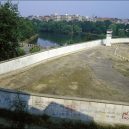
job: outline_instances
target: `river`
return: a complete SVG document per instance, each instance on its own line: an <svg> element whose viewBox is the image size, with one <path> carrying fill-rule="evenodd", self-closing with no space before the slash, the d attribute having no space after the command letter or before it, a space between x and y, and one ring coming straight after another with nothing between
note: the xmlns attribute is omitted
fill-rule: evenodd
<svg viewBox="0 0 129 129"><path fill-rule="evenodd" d="M46 33L40 33L39 36L35 42L36 42L36 44L40 45L40 46L45 48L50 47L57 47L66 45L78 43L83 42L90 40L98 39L94 36L96 35L88 35L84 34L78 35L68 35L60 34L50 33L44 32Z"/></svg>
<svg viewBox="0 0 129 129"><path fill-rule="evenodd" d="M74 36L76 35L68 35L58 34L52 33L48 33L44 32L46 33L40 33L37 41L37 44L43 47L50 47L61 46L70 44L77 43L84 41L85 41L84 38L84 36L78 35Z"/></svg>

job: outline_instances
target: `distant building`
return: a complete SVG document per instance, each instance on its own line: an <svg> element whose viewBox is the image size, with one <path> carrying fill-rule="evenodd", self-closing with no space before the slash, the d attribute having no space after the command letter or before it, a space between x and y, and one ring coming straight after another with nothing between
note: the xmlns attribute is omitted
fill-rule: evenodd
<svg viewBox="0 0 129 129"><path fill-rule="evenodd" d="M51 16L47 15L43 17L42 20L47 22L52 19Z"/></svg>
<svg viewBox="0 0 129 129"><path fill-rule="evenodd" d="M30 20L31 20L35 19L40 20L40 17L39 16L35 16L31 15L26 18Z"/></svg>
<svg viewBox="0 0 129 129"><path fill-rule="evenodd" d="M111 18L106 18L100 17L95 19L97 20L95 21L104 21L108 20L114 23L121 24L129 24L129 19L125 19Z"/></svg>
<svg viewBox="0 0 129 129"><path fill-rule="evenodd" d="M76 14L72 15L67 14L63 15L59 15L56 13L54 14L42 16L35 16L31 15L26 18L30 20L31 20L35 19L43 21L47 21L48 22L49 20L58 21L92 21L90 22L103 21L101 22L108 20L114 23L119 24L129 24L129 19L121 19L115 18L101 17L94 16L92 17L85 16L81 16L77 14L75 15Z"/></svg>
<svg viewBox="0 0 129 129"><path fill-rule="evenodd" d="M44 19L46 21L46 20L53 20L53 21L74 21L74 20L77 20L77 21L83 21L87 19L84 16L80 16L80 15L69 15L69 14L65 14L65 15L58 15L57 13L53 14L49 16L49 19L48 16L46 17L46 16L44 16ZM47 18L47 19L46 19Z"/></svg>

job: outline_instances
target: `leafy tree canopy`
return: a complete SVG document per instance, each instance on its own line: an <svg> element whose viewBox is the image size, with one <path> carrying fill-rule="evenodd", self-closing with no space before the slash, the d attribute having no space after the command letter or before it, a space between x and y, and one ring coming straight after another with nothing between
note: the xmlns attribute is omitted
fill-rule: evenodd
<svg viewBox="0 0 129 129"><path fill-rule="evenodd" d="M19 46L18 42L19 38L19 32L18 34L19 26L19 18L18 13L14 6L15 5L13 5L9 2L6 3L0 6L0 31L1 29L0 38L0 60L7 59L18 56L17 50Z"/></svg>
<svg viewBox="0 0 129 129"><path fill-rule="evenodd" d="M33 21L30 21L20 16L16 5L14 5L9 1L1 5L0 6L0 61L16 57L24 54L23 50L21 50L19 43L19 42L31 37L32 36L36 33L37 29L36 30L36 26Z"/></svg>

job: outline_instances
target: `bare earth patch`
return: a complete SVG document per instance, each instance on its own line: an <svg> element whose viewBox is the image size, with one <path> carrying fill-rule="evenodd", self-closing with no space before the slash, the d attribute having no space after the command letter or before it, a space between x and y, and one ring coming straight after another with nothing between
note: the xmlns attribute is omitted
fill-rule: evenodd
<svg viewBox="0 0 129 129"><path fill-rule="evenodd" d="M129 62L122 61L121 59L114 54L115 48L116 50L117 45L113 45L112 47L104 47L106 46L97 47L91 50L88 50L69 55L55 60L44 63L43 63L25 71L22 71L11 75L7 75L4 77L0 76L0 87L5 88L20 90L27 92L34 92L38 93L58 95L65 96L70 96L87 98L100 99L108 100L123 101L129 102ZM122 55L127 57L128 59L129 45L121 44L117 52Z"/></svg>

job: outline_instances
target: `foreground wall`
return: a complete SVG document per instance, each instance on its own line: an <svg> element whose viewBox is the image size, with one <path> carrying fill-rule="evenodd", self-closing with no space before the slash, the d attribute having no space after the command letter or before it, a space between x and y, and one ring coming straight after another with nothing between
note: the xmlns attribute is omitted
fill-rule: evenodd
<svg viewBox="0 0 129 129"><path fill-rule="evenodd" d="M102 40L97 40L95 41L87 42L73 45L62 47L46 51L37 53L35 54L29 55L22 57L0 63L0 74L2 74L13 71L18 69L23 68L30 65L37 63L41 61L43 61L61 56L72 53L83 50L84 49L89 49L94 47L99 46L102 44Z"/></svg>
<svg viewBox="0 0 129 129"><path fill-rule="evenodd" d="M22 102L22 105L25 105L25 110L33 114L37 114L40 115L45 114L55 117L63 118L80 120L88 122L93 121L98 122L111 124L114 123L125 124L129 125L129 103L124 103L112 102L95 100L91 100L76 98L67 98L55 96L42 96L40 95L19 93L5 90L0 90L0 108L4 108L12 110L14 110L15 106L15 103L18 103L17 104Z"/></svg>

